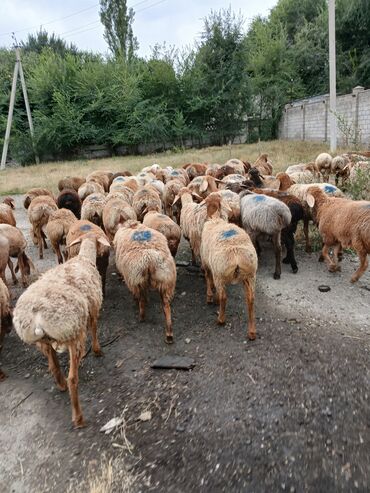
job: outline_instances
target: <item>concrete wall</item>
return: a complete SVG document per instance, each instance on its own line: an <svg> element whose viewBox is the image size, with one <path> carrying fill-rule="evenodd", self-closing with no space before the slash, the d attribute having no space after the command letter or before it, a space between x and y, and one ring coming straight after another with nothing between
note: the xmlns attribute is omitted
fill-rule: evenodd
<svg viewBox="0 0 370 493"><path fill-rule="evenodd" d="M324 142L328 142L329 136L329 95L324 95L294 102L285 105L282 117L279 124L279 138L291 140L302 140ZM351 94L342 95L337 97L337 136L339 145L350 145L356 143L362 144L362 146L370 148L370 89L365 91L363 87L358 86L354 88Z"/></svg>

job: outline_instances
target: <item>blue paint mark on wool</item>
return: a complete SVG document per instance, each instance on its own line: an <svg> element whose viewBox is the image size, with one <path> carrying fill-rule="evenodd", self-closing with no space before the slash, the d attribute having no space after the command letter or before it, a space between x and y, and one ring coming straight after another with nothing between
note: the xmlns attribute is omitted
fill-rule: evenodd
<svg viewBox="0 0 370 493"><path fill-rule="evenodd" d="M92 226L88 224L83 224L85 225L81 225L79 229L81 230L79 231L90 231L92 228Z"/></svg>
<svg viewBox="0 0 370 493"><path fill-rule="evenodd" d="M112 181L115 182L120 182L125 181L125 177L121 176L117 177Z"/></svg>
<svg viewBox="0 0 370 493"><path fill-rule="evenodd" d="M226 239L230 238L237 235L237 231L235 229L231 229L226 231L225 231L221 233L221 238Z"/></svg>
<svg viewBox="0 0 370 493"><path fill-rule="evenodd" d="M150 241L152 237L152 233L151 232L146 230L147 231L137 231L133 233L132 237L131 237L133 241L143 242L146 241Z"/></svg>
<svg viewBox="0 0 370 493"><path fill-rule="evenodd" d="M331 185L325 185L324 189L325 193L333 193L337 190L335 186Z"/></svg>
<svg viewBox="0 0 370 493"><path fill-rule="evenodd" d="M261 195L257 195L253 197L253 200L256 202L260 202L265 201L265 196Z"/></svg>

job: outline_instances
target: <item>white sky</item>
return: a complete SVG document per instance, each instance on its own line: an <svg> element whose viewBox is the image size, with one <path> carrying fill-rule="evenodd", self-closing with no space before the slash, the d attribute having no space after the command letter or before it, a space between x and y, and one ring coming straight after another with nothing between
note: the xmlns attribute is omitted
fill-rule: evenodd
<svg viewBox="0 0 370 493"><path fill-rule="evenodd" d="M28 33L37 31L41 25L49 32L54 32L62 37L67 41L76 44L79 48L96 52L106 53L108 49L103 37L103 29L99 21L99 0L0 0L0 46L12 46L11 32L14 31L18 40L26 39ZM271 8L276 4L278 0L128 0L128 6L133 6L136 13L133 28L140 45L139 54L144 57L150 54L150 47L157 43L174 45L178 48L187 45L191 45L201 32L203 24L202 19L208 15L212 9L217 10L231 6L232 10L241 12L246 21L245 28L254 17L260 14L266 16Z"/></svg>

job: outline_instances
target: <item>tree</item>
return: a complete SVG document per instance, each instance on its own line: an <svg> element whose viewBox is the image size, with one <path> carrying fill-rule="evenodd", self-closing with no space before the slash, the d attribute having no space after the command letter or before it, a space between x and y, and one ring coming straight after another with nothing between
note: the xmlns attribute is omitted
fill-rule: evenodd
<svg viewBox="0 0 370 493"><path fill-rule="evenodd" d="M110 49L116 58L121 58L126 62L131 62L138 48L138 43L136 38L133 34L132 24L134 19L134 12L132 8L128 9L126 0L100 0L100 18L105 30L104 37L107 42Z"/></svg>
<svg viewBox="0 0 370 493"><path fill-rule="evenodd" d="M35 34L28 34L27 40L21 42L21 46L25 52L32 52L40 54L44 48L49 48L55 53L61 56L64 56L68 53L77 54L78 50L76 46L72 44L68 45L64 40L53 33L51 35L44 29L40 28L40 30Z"/></svg>

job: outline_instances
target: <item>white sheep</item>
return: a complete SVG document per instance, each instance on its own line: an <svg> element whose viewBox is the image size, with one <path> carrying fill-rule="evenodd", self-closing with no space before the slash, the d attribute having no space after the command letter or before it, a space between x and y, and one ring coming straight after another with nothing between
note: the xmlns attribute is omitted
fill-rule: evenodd
<svg viewBox="0 0 370 493"><path fill-rule="evenodd" d="M70 364L68 379L68 385L72 406L72 420L75 427L79 428L85 424L79 401L78 390L78 368L81 360L85 353L85 342L88 328L92 335L92 348L96 355L102 355L97 336L97 321L102 302L101 279L95 265L97 246L97 242L104 242L104 239L92 236L83 238L78 256L48 271L22 294L18 300L14 311L13 324L18 335L26 344L35 344L48 359L50 369L56 381L58 388L64 392L67 388L67 383L58 361L56 351L69 350Z"/></svg>
<svg viewBox="0 0 370 493"><path fill-rule="evenodd" d="M317 168L318 172L320 172L323 176L323 180L325 181L329 181L329 177L331 169L332 157L330 154L326 153L320 153L315 160L315 164Z"/></svg>

